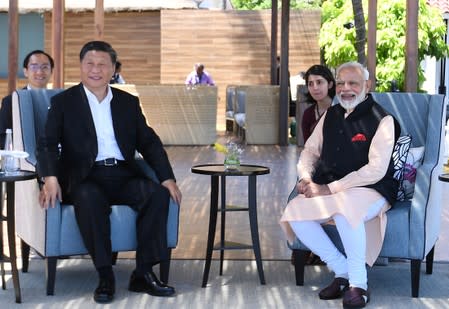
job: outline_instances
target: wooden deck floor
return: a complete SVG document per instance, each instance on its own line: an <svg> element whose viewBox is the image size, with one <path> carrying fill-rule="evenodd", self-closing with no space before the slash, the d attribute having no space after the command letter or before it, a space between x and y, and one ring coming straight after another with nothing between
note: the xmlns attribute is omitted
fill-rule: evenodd
<svg viewBox="0 0 449 309"><path fill-rule="evenodd" d="M224 157L208 146L170 146L166 148L184 197L181 208L179 245L173 252L170 281L177 289L178 295L173 298L158 298L127 292L128 278L134 267L134 260L122 255L115 269L117 284L116 302L103 308L308 308L341 308L341 300L322 301L317 298L317 291L331 280L332 275L325 266L306 267L306 282L304 287L295 287L293 269L289 262L290 254L279 226L278 221L296 178L295 167L300 151L295 145L285 147L273 146L247 146L242 156L242 163L265 165L271 169L270 174L257 177L258 217L262 257L267 284L263 286L259 283L254 257L251 251L226 251L224 276L218 276L218 260L212 263L208 287L200 288L205 256L209 210L210 180L208 176L193 174L189 171L192 165L207 163L221 163ZM387 266L376 266L369 270L369 282L373 298L367 308L393 308L398 309L421 308L449 308L449 251L448 247L449 227L449 190L444 190L441 238L436 245L434 275L426 275L422 270L420 298L414 299L410 297L410 278L409 263L395 262ZM7 290L0 290L0 308L99 308L92 299L92 293L98 281L89 258L72 258L58 262L55 296L45 296L45 265L40 258L35 257L31 262L29 274L20 273L23 304L15 304L11 277L7 263ZM249 242L249 221L246 213L237 213L228 215L226 230L228 239ZM243 176L227 180L229 202L235 204L246 203L246 180Z"/></svg>

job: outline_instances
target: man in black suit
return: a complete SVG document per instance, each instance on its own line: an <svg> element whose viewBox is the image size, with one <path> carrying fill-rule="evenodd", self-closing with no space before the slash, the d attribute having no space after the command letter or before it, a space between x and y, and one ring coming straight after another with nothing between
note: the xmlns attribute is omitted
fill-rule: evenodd
<svg viewBox="0 0 449 309"><path fill-rule="evenodd" d="M159 137L147 124L141 109L138 98L126 92L110 87L108 84L114 72L117 55L113 48L107 43L102 41L93 41L85 44L80 53L81 83L68 89L52 98L44 135L40 140L38 148L38 171L44 182L40 196L41 206L45 208L54 206L56 199L74 204L77 222L84 242L99 275L99 284L94 293L94 301L101 303L112 302L115 291L115 282L112 266L109 213L111 204L128 204L138 213L137 232L136 268L131 276L129 284L129 291L144 292L156 296L171 296L175 294L175 289L160 282L152 270L152 266L168 258L166 227L170 195L176 202L181 203L181 193L176 183L170 162ZM137 150L153 168L162 184L158 184L142 176L136 167L135 156Z"/></svg>
<svg viewBox="0 0 449 309"><path fill-rule="evenodd" d="M23 72L29 83L22 89L46 89L54 68L54 61L50 55L41 50L33 50L25 56L23 63ZM2 99L0 111L0 148L3 149L5 141L5 133L7 128L12 128L12 95L8 95Z"/></svg>

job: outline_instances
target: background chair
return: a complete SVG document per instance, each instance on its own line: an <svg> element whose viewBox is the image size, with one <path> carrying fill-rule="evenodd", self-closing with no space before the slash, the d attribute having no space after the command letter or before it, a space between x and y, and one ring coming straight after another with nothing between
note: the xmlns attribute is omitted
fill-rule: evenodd
<svg viewBox="0 0 449 309"><path fill-rule="evenodd" d="M16 211L15 215L16 223L16 232L22 241L23 273L28 271L29 246L34 248L38 254L46 259L47 269L47 295L53 295L56 275L56 266L58 257L75 255L88 254L84 245L76 222L73 205L57 204L55 208L43 209L38 205L38 196L39 188L36 180L20 182L16 184L15 199ZM13 93L13 138L15 150L27 151L31 155L26 159L21 159L21 169L35 171L36 159L35 153L37 137L43 132L48 109L51 97L63 90L61 89L53 90L19 90ZM114 205L110 214L112 248L113 252L128 251L134 251L137 245L135 223L137 214L129 207ZM176 247L178 239L178 224L179 206L171 199L167 227L167 239L171 255L171 249ZM170 260L160 264L160 274L162 282L168 282ZM157 181L154 171L142 160L137 160L147 176Z"/></svg>
<svg viewBox="0 0 449 309"><path fill-rule="evenodd" d="M234 119L236 126L236 134L243 143L246 139L245 140L246 118L246 102L247 96L246 91L247 90L242 87L237 87L236 90L236 97L234 113Z"/></svg>
<svg viewBox="0 0 449 309"><path fill-rule="evenodd" d="M234 86L228 86L226 89L226 109L225 113L226 125L226 132L233 132L234 130L234 111L236 92L236 87Z"/></svg>
<svg viewBox="0 0 449 309"><path fill-rule="evenodd" d="M431 275L433 266L434 247L440 233L441 201L442 197L440 183L438 179L443 163L442 157L444 150L444 128L446 109L446 103L443 95L431 95L420 93L373 93L373 98L388 111L394 115L401 125L401 135L412 135L412 147L424 146L425 150L422 164L417 170L414 194L412 200L397 201L387 213L387 224L386 233L380 257L406 259L411 261L411 291L412 297L419 297L419 286L421 262L426 258L426 273ZM293 260L295 268L296 285L304 285L304 269L308 248L297 239L290 247L293 251ZM342 244L335 226L325 225L324 229L336 245L338 249L344 252ZM295 188L291 193L288 200L292 199L297 193Z"/></svg>
<svg viewBox="0 0 449 309"><path fill-rule="evenodd" d="M279 143L279 94L280 88L276 85L253 85L249 86L245 86L246 97L245 118L245 136L247 144L266 144L270 145Z"/></svg>

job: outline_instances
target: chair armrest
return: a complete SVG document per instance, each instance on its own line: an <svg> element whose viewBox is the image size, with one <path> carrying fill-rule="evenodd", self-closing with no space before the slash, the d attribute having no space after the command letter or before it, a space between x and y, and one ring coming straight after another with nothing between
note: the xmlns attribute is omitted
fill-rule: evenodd
<svg viewBox="0 0 449 309"><path fill-rule="evenodd" d="M60 202L56 200L55 207L50 207L45 210L46 214L46 239L45 256L56 256L60 255L60 244L61 230L60 232L61 225L62 211Z"/></svg>
<svg viewBox="0 0 449 309"><path fill-rule="evenodd" d="M40 207L38 202L39 190L38 184L36 180L25 181L17 182L15 186L15 214L16 232L19 237L29 245L38 251L41 255L48 256L49 250L53 250L54 246L59 246L61 212L61 208L58 201L54 208L44 209Z"/></svg>
<svg viewBox="0 0 449 309"><path fill-rule="evenodd" d="M177 246L178 240L179 216L179 205L171 198L170 198L168 218L167 221L167 242L169 248L174 248ZM140 157L137 157L136 160L137 165L141 168L145 175L154 181L160 184L160 182L151 166L147 164L147 162Z"/></svg>
<svg viewBox="0 0 449 309"><path fill-rule="evenodd" d="M176 247L178 243L179 225L179 205L171 198L170 197L169 210L167 222L167 244L169 248L176 248Z"/></svg>
<svg viewBox="0 0 449 309"><path fill-rule="evenodd" d="M291 192L288 197L287 203L289 202L299 194L298 190L297 189L296 183L297 184L296 182Z"/></svg>
<svg viewBox="0 0 449 309"><path fill-rule="evenodd" d="M426 162L417 169L414 195L411 201L410 212L410 237L409 256L422 259L433 246L438 236L440 229L440 218L429 218L433 214L441 214L441 185L437 179L439 172L437 171L438 167L435 163ZM432 224L426 224L426 222L432 222ZM425 245L429 242L429 246Z"/></svg>
<svg viewBox="0 0 449 309"><path fill-rule="evenodd" d="M156 182L156 183L160 183L159 179L157 177L155 172L151 166L139 155L137 155L135 160L137 165L143 172L148 178Z"/></svg>

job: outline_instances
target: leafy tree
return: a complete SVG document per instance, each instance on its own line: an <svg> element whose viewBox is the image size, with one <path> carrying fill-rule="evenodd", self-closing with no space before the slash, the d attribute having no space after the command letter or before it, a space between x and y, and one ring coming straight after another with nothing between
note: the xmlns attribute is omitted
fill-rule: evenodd
<svg viewBox="0 0 449 309"><path fill-rule="evenodd" d="M406 0L378 0L377 47L377 58L376 75L378 83L376 91L389 91L391 80L396 80L400 89L404 89L405 69L405 45L406 23ZM322 3L322 24L319 43L324 52L324 60L330 67L335 67L342 63L349 61L357 61L357 52L355 47L356 35L354 28L347 29L342 25L354 21L354 14L350 0L329 0ZM448 55L449 49L443 40L446 30L440 11L427 5L425 0L419 0L418 43L418 60L422 61L426 55L439 59ZM418 67L418 83L420 88L425 79L423 69ZM364 0L362 5L367 8L367 0Z"/></svg>
<svg viewBox="0 0 449 309"><path fill-rule="evenodd" d="M234 8L240 10L250 10L267 9L271 9L272 0L231 0ZM307 8L316 8L320 7L323 0L290 0L290 6L292 9ZM281 5L282 0L278 0L278 5Z"/></svg>

